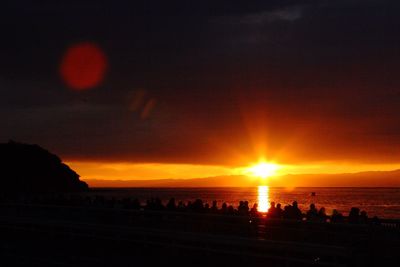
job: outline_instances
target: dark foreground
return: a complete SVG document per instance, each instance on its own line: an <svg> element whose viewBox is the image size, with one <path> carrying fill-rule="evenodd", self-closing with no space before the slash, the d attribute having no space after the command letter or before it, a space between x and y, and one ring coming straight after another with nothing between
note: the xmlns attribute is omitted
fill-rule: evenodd
<svg viewBox="0 0 400 267"><path fill-rule="evenodd" d="M0 252L1 266L157 266L168 265L203 266L207 265L244 266L397 266L399 262L400 232L397 221L389 221L380 225L354 225L346 223L328 223L275 219L267 219L261 216L229 216L218 214L202 214L185 212L112 209L89 207L75 207L44 205L2 204L0 220Z"/></svg>

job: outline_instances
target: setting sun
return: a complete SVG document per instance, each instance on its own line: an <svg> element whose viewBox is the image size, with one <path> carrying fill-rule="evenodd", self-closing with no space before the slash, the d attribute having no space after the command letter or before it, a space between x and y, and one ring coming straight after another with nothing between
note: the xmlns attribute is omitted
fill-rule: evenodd
<svg viewBox="0 0 400 267"><path fill-rule="evenodd" d="M279 166L277 164L265 162L261 162L259 163L248 168L247 168L246 172L251 175L256 177L265 178L275 175L277 170L279 169Z"/></svg>

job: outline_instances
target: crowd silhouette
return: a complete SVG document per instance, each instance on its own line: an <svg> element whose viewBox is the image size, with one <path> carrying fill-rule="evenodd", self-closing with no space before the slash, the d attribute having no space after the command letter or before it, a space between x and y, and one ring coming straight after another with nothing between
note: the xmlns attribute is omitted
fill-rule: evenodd
<svg viewBox="0 0 400 267"><path fill-rule="evenodd" d="M282 219L317 222L345 223L358 224L379 224L379 217L369 218L366 211L362 211L356 207L352 207L347 217L334 208L329 216L324 207L317 208L315 204L310 204L308 210L302 211L299 207L297 201L293 201L292 204L285 205L282 209L281 203L270 202L270 207L267 212L259 212L257 202L250 209L248 201L240 201L237 207L223 202L220 208L215 200L210 204L205 202L201 199L186 202L178 201L171 197L165 205L160 198L155 197L148 199L143 205L138 198L125 197L121 198L111 197L108 198L101 195L90 196L86 195L58 195L49 197L41 196L19 199L18 203L31 204L65 206L93 207L104 208L115 208L135 210L152 211L188 212L195 213L216 214L234 216L265 217L269 219ZM9 199L0 197L0 203L9 202Z"/></svg>

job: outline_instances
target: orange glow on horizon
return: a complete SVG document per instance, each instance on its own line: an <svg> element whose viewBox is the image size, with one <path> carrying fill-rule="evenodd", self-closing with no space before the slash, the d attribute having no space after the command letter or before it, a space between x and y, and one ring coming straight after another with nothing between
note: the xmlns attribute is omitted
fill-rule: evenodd
<svg viewBox="0 0 400 267"><path fill-rule="evenodd" d="M70 161L67 164L81 175L83 179L93 179L116 180L146 180L169 179L186 179L230 175L235 175L237 174L235 169L223 166L188 164L155 163L136 163L114 162L90 162Z"/></svg>
<svg viewBox="0 0 400 267"><path fill-rule="evenodd" d="M67 161L66 164L68 165L80 175L82 180L87 181L92 185L90 181L94 179L105 181L109 181L107 184L111 185L113 181L175 179L211 178L205 181L204 186L222 186L212 182L214 178L223 177L229 186L265 186L267 181L269 187L325 186L369 186L371 181L352 183L355 181L329 178L328 174L349 173L354 173L366 171L388 171L400 169L400 164L383 164L379 165L367 164L342 164L333 162L316 164L302 165L291 165L277 164L278 169L270 168L275 171L274 175L265 178L260 178L253 175L248 171L249 167L235 167L210 165L155 163L96 162L74 161ZM308 176L285 176L289 174L297 175L306 174L311 174ZM384 181L379 180L380 186L385 186Z"/></svg>

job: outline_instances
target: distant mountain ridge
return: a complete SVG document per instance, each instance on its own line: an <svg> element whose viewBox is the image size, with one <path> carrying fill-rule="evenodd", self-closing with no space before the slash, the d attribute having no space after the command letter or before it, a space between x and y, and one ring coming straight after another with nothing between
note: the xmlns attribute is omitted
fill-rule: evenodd
<svg viewBox="0 0 400 267"><path fill-rule="evenodd" d="M110 180L94 179L90 179L84 180L92 186L97 187L235 187L240 185L240 181L248 183L248 177L236 175L230 176L219 176L202 178L184 179L168 179L146 180ZM254 182L254 187L256 184Z"/></svg>
<svg viewBox="0 0 400 267"><path fill-rule="evenodd" d="M325 187L347 187L400 187L400 170L394 170L392 171L372 171L353 173L325 174L290 174L281 176L271 177L267 179L267 184L271 186L282 187ZM94 187L250 187L259 185L259 180L254 178L241 175L233 175L231 176L221 176L187 179L169 179L147 180L112 180L90 179L85 180L88 184Z"/></svg>

